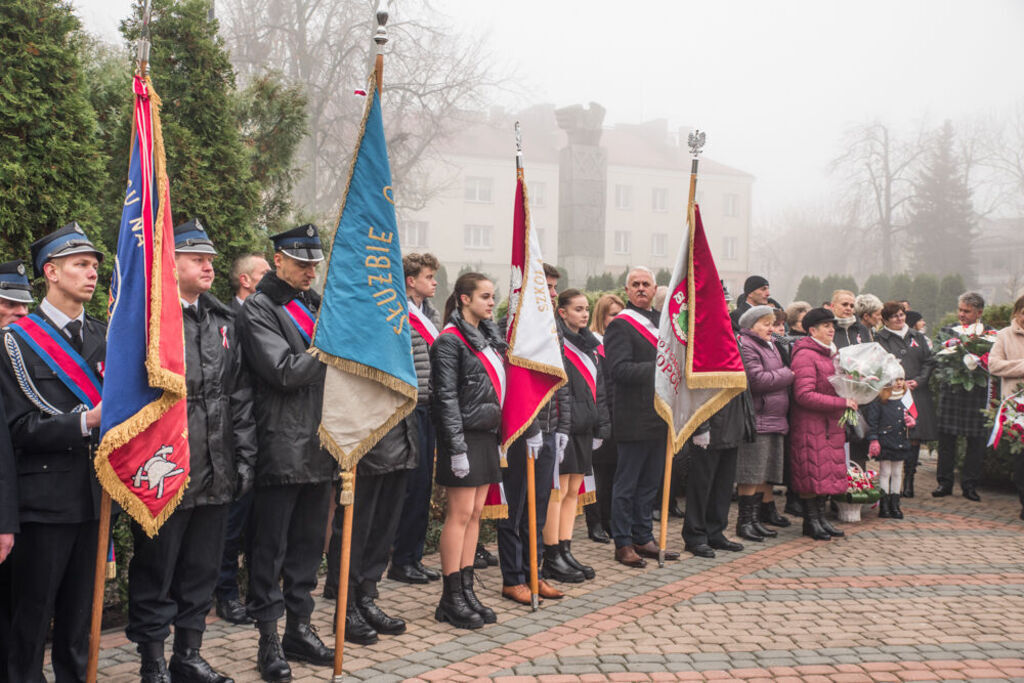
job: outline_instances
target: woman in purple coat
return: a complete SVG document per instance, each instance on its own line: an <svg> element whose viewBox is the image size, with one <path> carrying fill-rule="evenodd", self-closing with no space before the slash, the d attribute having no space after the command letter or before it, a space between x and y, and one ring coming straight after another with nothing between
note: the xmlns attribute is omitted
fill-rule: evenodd
<svg viewBox="0 0 1024 683"><path fill-rule="evenodd" d="M772 495L772 484L783 482L784 437L788 430L789 389L794 380L794 374L787 366L772 340L775 309L766 305L752 306L739 317L739 345L754 405L757 431L755 442L741 443L738 452L736 481L738 486L738 513L736 533L742 538L760 542L766 537L775 537L779 533L764 525L787 527L791 522L777 512Z"/></svg>
<svg viewBox="0 0 1024 683"><path fill-rule="evenodd" d="M795 401L790 414L791 464L791 484L799 495L804 518L803 534L818 540L829 540L833 536L843 536L844 532L834 527L824 518L825 496L845 493L847 489L847 472L844 448L845 430L838 423L846 407L857 409L857 402L839 397L828 380L835 373L833 357L837 352L833 343L835 318L830 310L816 307L805 315L803 325L810 336L797 341L793 349L792 367L795 377L793 397Z"/></svg>

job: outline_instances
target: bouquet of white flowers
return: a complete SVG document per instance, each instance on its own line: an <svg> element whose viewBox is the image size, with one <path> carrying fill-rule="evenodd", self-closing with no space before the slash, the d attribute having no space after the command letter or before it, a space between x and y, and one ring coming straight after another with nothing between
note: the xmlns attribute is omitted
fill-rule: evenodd
<svg viewBox="0 0 1024 683"><path fill-rule="evenodd" d="M958 385L966 391L971 391L977 386L986 386L989 380L988 365L989 353L996 339L996 331L986 330L982 322L967 326L954 326L950 332L942 331L937 338L939 349L936 353L937 367L935 375L939 382L951 385Z"/></svg>
<svg viewBox="0 0 1024 683"><path fill-rule="evenodd" d="M829 380L838 395L843 398L853 400L859 404L865 404L877 397L880 391L902 374L902 368L896 358L876 342L847 346L840 350L834 360L836 372ZM839 422L839 426L857 425L859 420L857 411L847 408Z"/></svg>

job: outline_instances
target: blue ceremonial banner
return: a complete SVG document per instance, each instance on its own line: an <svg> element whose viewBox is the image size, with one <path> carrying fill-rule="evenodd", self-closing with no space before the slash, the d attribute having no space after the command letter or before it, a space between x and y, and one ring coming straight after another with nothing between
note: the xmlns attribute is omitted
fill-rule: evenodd
<svg viewBox="0 0 1024 683"><path fill-rule="evenodd" d="M416 407L417 383L412 355L407 302L388 157L382 120L379 87L371 88L330 253L322 301L310 351L328 365L320 433L321 440L346 471L354 467L361 456Z"/></svg>

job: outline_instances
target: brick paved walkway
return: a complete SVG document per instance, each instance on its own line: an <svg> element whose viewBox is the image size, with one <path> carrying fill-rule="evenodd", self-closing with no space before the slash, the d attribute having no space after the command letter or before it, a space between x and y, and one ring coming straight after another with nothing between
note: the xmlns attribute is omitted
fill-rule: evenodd
<svg viewBox="0 0 1024 683"><path fill-rule="evenodd" d="M798 525L782 530L778 539L709 560L689 556L662 569L629 570L612 562L610 547L593 544L578 530L574 553L597 569L597 579L567 588L567 600L545 602L537 614L498 597L501 581L496 567L479 573L478 593L498 612L498 623L476 631L456 631L432 620L440 586L416 587L384 581L381 606L408 619L408 632L370 647L346 646L348 680L423 680L466 681L484 677L506 681L698 680L889 681L961 679L1024 680L1024 528L1016 496L983 490L981 504L956 496L938 500L929 497L934 475L926 470L919 479L924 496L903 502L907 520L878 520L871 512L863 523L844 525L848 538L822 543L800 537ZM259 680L254 664L257 640L254 628L232 626L211 617L203 652L212 663L241 682ZM100 680L116 682L137 680L137 654L120 631L103 636ZM318 597L315 622L330 645L333 605ZM330 680L330 670L293 665L295 681ZM680 520L671 520L670 546L680 547Z"/></svg>

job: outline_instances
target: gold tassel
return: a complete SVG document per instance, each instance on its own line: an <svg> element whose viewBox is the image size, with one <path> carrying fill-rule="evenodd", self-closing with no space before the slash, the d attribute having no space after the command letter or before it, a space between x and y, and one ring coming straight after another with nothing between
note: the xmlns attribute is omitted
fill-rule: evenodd
<svg viewBox="0 0 1024 683"><path fill-rule="evenodd" d="M353 505L354 501L354 488L355 470L341 472L341 479L342 487L339 499L340 505L347 506Z"/></svg>

